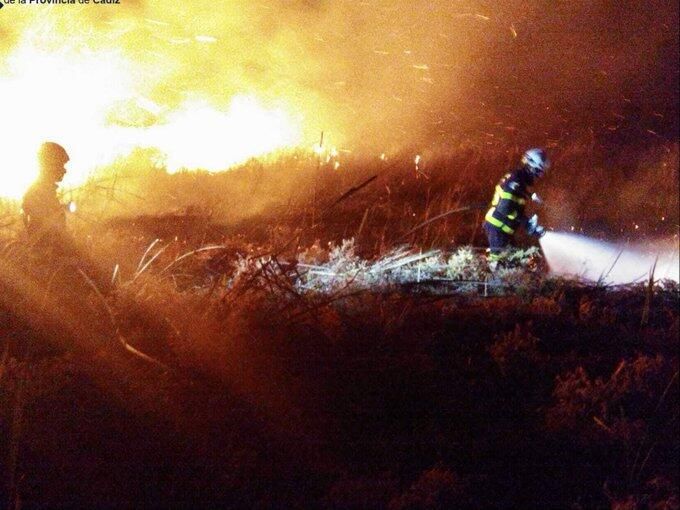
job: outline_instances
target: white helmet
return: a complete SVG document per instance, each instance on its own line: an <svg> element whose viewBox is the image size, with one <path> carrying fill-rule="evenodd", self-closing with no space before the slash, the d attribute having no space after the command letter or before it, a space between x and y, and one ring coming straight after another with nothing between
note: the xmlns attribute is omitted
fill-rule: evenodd
<svg viewBox="0 0 680 510"><path fill-rule="evenodd" d="M545 151L540 148L532 148L525 152L522 158L521 163L528 168L531 174L536 177L542 177L547 169L550 167L550 162Z"/></svg>

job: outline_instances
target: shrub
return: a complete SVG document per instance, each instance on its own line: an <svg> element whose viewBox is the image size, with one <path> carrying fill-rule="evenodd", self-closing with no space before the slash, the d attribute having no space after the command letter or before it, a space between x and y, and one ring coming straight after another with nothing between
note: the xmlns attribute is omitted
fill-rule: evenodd
<svg viewBox="0 0 680 510"><path fill-rule="evenodd" d="M495 341L489 348L489 352L501 371L505 374L510 370L518 370L522 371L531 370L536 365L547 360L547 355L541 353L539 349L540 339L535 336L531 333L531 325L522 326L517 323L514 330L508 333L504 333L496 336Z"/></svg>

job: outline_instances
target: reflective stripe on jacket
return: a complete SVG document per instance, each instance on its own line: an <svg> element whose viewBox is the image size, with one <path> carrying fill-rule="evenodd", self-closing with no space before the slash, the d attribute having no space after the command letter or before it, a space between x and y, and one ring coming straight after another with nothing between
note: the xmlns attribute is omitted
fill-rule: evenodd
<svg viewBox="0 0 680 510"><path fill-rule="evenodd" d="M526 221L524 213L526 203L529 195L527 190L528 184L527 180L524 176L523 170L519 169L504 176L496 187L491 206L485 217L486 222L505 233L511 235L515 233L516 229Z"/></svg>

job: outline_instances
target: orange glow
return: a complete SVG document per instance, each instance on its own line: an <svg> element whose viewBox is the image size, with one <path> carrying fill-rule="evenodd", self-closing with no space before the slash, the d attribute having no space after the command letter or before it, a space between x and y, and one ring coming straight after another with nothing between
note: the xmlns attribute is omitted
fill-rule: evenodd
<svg viewBox="0 0 680 510"><path fill-rule="evenodd" d="M4 144L0 156L0 193L5 197L18 198L37 175L36 148L45 140L57 141L69 149L71 160L67 166L68 172L65 182L69 184L81 183L95 167L110 160L120 149L109 134L104 122L108 107L117 99L130 93L131 84L127 77L124 60L115 52L93 54L64 52L44 52L30 45L18 47L8 60L8 75L0 75L0 96L12 99L4 102L0 125L1 132L11 135L11 143Z"/></svg>
<svg viewBox="0 0 680 510"><path fill-rule="evenodd" d="M166 123L146 130L139 139L142 145L158 148L166 156L165 165L169 171L173 172L181 169L202 169L216 171L222 170L255 156L265 154L286 147L297 145L300 141L300 127L293 122L288 114L280 108L270 109L263 108L254 96L235 96L226 112L217 110L204 101L189 101L168 115Z"/></svg>
<svg viewBox="0 0 680 510"><path fill-rule="evenodd" d="M158 149L161 162L171 173L183 169L224 170L249 158L299 144L301 137L301 115L294 116L279 102L273 107L264 107L255 90L252 94L232 95L227 107L215 106L216 100L222 102L230 96L208 100L197 94L186 93L187 99L172 107L150 99L144 93L148 86L140 77L146 74L119 50L94 50L83 44L57 47L51 42L62 38L56 29L43 27L35 33L29 30L0 67L0 97L12 99L3 103L0 129L11 143L4 144L0 155L0 197L18 199L37 175L36 150L43 141L50 140L63 144L71 156L63 186L79 186L97 170L128 154L137 147ZM203 43L215 42L206 35L196 38Z"/></svg>

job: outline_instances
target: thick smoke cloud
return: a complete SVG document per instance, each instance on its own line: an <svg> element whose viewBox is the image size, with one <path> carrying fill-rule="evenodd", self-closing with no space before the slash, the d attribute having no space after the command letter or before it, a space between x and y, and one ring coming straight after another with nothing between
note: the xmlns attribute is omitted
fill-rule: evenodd
<svg viewBox="0 0 680 510"><path fill-rule="evenodd" d="M103 7L46 6L26 8L7 6L0 15L0 43L4 57L29 34L40 34L40 25L55 25L61 36L50 42L55 50L67 43L95 49L119 48L136 64L135 71L141 94L169 108L192 96L209 98L213 103L225 105L234 94L255 91L267 101L285 101L304 116L304 125L310 138L324 128L335 141L350 146L392 147L418 143L446 143L471 135L485 137L493 144L557 139L576 129L610 130L626 141L628 124L668 139L677 137L678 91L678 4L660 0L505 0L395 0L351 1L338 0L212 1L172 2L122 0L122 5Z"/></svg>

